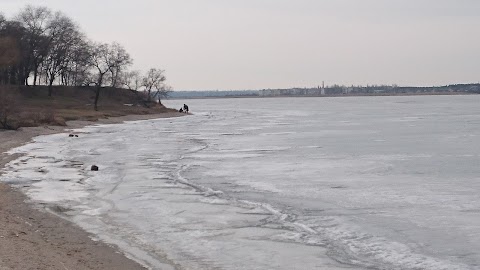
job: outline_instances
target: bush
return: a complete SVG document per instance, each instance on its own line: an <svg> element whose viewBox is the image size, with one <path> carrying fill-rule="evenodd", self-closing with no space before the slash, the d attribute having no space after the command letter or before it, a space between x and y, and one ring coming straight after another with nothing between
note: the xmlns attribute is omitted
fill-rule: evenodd
<svg viewBox="0 0 480 270"><path fill-rule="evenodd" d="M66 126L66 121L65 119L61 117L57 117L52 109L45 109L40 111L29 114L27 117L23 117L24 121L24 123L20 126L32 126L47 125L62 126ZM29 121L26 120L28 119ZM32 124L29 123L31 122Z"/></svg>

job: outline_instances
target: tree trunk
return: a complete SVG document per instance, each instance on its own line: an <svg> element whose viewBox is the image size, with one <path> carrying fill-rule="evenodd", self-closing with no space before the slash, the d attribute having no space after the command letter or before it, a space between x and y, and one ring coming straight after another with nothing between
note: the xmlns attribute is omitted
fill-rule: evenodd
<svg viewBox="0 0 480 270"><path fill-rule="evenodd" d="M120 69L118 67L116 68L114 73L112 73L112 87L116 88L117 87L117 83Z"/></svg>
<svg viewBox="0 0 480 270"><path fill-rule="evenodd" d="M101 87L102 86L98 85L97 84L96 91L94 106L94 110L97 111L98 111L98 101Z"/></svg>
<svg viewBox="0 0 480 270"><path fill-rule="evenodd" d="M36 86L37 84L38 71L37 68L35 68L34 73L33 86Z"/></svg>
<svg viewBox="0 0 480 270"><path fill-rule="evenodd" d="M29 86L28 80L30 76L30 70L26 67L21 71L19 72L21 72L22 80L21 85L24 85Z"/></svg>
<svg viewBox="0 0 480 270"><path fill-rule="evenodd" d="M94 104L94 110L97 111L98 111L98 101L100 93L101 87L102 87L103 79L104 74L100 74L100 75L97 82L96 88L96 92Z"/></svg>
<svg viewBox="0 0 480 270"><path fill-rule="evenodd" d="M51 76L50 80L49 80L48 95L50 98L52 95L52 87L54 80L54 76Z"/></svg>

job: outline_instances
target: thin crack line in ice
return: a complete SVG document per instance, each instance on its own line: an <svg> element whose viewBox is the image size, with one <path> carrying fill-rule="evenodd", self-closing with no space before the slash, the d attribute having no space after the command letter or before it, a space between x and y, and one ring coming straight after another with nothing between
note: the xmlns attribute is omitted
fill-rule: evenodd
<svg viewBox="0 0 480 270"><path fill-rule="evenodd" d="M370 269L387 270L421 269L444 270L464 270L471 269L467 265L461 264L456 264L429 256L416 253L406 246L399 243L393 242L391 243L401 245L402 250L398 251L388 247L389 242L385 239L371 235L363 234L358 235L355 232L334 230L336 227L321 227L321 231L318 231L305 224L296 221L295 215L290 215L275 208L270 204L237 199L232 197L226 196L223 191L217 190L194 183L183 177L182 173L189 169L191 165L182 165L177 172L175 182L191 187L201 193L206 197L210 197L214 196L227 201L232 205L244 208L259 207L272 214L274 220L264 219L266 221L256 226L264 226L270 223L280 223L284 229L304 233L328 242L325 246L328 250L327 255L334 260L343 264L362 267ZM202 149L209 148L207 146Z"/></svg>

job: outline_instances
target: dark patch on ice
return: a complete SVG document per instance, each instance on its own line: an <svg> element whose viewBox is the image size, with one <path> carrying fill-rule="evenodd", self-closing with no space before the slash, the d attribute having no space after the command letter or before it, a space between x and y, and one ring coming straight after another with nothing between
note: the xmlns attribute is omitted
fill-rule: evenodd
<svg viewBox="0 0 480 270"><path fill-rule="evenodd" d="M61 179L58 181L63 182L69 182L72 180L68 179Z"/></svg>
<svg viewBox="0 0 480 270"><path fill-rule="evenodd" d="M168 185L160 186L157 188L164 189L181 189L183 188L175 184L171 184L173 185Z"/></svg>
<svg viewBox="0 0 480 270"><path fill-rule="evenodd" d="M270 216L273 214L266 212L247 212L237 211L236 213L244 215L262 216Z"/></svg>
<svg viewBox="0 0 480 270"><path fill-rule="evenodd" d="M480 213L480 209L468 209L464 210L460 210L460 212L471 213Z"/></svg>
<svg viewBox="0 0 480 270"><path fill-rule="evenodd" d="M303 215L308 216L316 216L321 215L319 214L326 211L323 209L306 209L303 211Z"/></svg>
<svg viewBox="0 0 480 270"><path fill-rule="evenodd" d="M240 136L244 134L240 133L222 133L219 135L224 136Z"/></svg>
<svg viewBox="0 0 480 270"><path fill-rule="evenodd" d="M348 188L345 186L340 185L336 186L332 186L331 189L344 189Z"/></svg>
<svg viewBox="0 0 480 270"><path fill-rule="evenodd" d="M63 168L79 168L83 167L83 164L79 163L69 163L71 164L66 164L60 167Z"/></svg>
<svg viewBox="0 0 480 270"><path fill-rule="evenodd" d="M181 210L183 211L180 211L174 214L174 216L180 215L181 214L187 211L185 210Z"/></svg>
<svg viewBox="0 0 480 270"><path fill-rule="evenodd" d="M54 212L59 213L65 213L71 211L72 209L64 207L57 205L53 205L55 206L50 206L49 209Z"/></svg>
<svg viewBox="0 0 480 270"><path fill-rule="evenodd" d="M59 163L63 161L64 160L53 158L55 157L45 156L36 156L33 158L41 159L52 160L51 163Z"/></svg>
<svg viewBox="0 0 480 270"><path fill-rule="evenodd" d="M153 180L167 180L165 181L171 180L171 178L165 177L154 177Z"/></svg>
<svg viewBox="0 0 480 270"><path fill-rule="evenodd" d="M80 168L78 167L82 167L84 164L82 162L78 161L70 161L69 164L70 166Z"/></svg>
<svg viewBox="0 0 480 270"><path fill-rule="evenodd" d="M397 101L399 102L394 102L392 103L403 104L415 104L419 102L413 101Z"/></svg>

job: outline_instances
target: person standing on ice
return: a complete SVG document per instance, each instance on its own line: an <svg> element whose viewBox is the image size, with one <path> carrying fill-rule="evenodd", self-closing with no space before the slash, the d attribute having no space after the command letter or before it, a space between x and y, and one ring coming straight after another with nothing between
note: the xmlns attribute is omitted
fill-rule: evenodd
<svg viewBox="0 0 480 270"><path fill-rule="evenodd" d="M189 112L189 108L185 103L183 106L183 110L186 114L187 113Z"/></svg>

